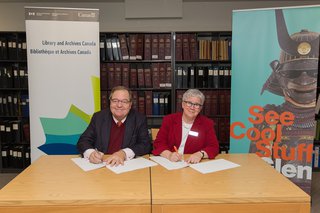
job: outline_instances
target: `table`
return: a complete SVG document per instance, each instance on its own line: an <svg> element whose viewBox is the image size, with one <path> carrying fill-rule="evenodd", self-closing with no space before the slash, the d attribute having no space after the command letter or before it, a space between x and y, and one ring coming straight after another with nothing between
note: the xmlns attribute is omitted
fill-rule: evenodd
<svg viewBox="0 0 320 213"><path fill-rule="evenodd" d="M114 212L119 213L123 212L156 213L164 213L169 212L180 213L197 212L202 213L221 212L226 213L230 212L251 213L255 212L290 213L310 213L310 196L254 154L221 154L216 158L222 158L241 165L240 167L208 174L202 174L188 167L178 170L169 171L159 165L153 167L125 173L118 175L105 168L84 172L70 160L73 156L42 156L7 185L0 192L0 213L21 212L25 213L50 212L91 212L97 210L103 212Z"/></svg>
<svg viewBox="0 0 320 213"><path fill-rule="evenodd" d="M97 210L100 212L115 212L117 213L124 212L128 213L133 212L150 212L151 208L150 181L150 168L133 171L118 175L105 168L103 168L87 172L83 171L70 160L73 156L68 155L62 156L50 156L46 155L41 157L14 179L0 191L0 213L11 212L36 213L61 212L93 212Z"/></svg>
<svg viewBox="0 0 320 213"><path fill-rule="evenodd" d="M197 212L201 213L224 212L222 213L234 212L253 213L251 212L294 213L310 213L310 196L254 154L221 154L216 158L222 158L241 165L242 166L232 169L206 174L202 174L190 168L186 168L179 170L169 171L164 168L159 166L151 167L152 193L152 213L164 213L168 212L181 213Z"/></svg>

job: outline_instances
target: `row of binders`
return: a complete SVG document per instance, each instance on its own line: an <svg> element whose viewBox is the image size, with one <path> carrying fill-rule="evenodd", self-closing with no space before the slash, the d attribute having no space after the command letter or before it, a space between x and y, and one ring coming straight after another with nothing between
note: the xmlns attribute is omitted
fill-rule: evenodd
<svg viewBox="0 0 320 213"><path fill-rule="evenodd" d="M226 61L231 60L231 37L225 38L215 38L210 37L205 39L200 37L198 39L195 34L189 34L183 33L185 34L176 34L175 53L175 57L176 61L201 60Z"/></svg>
<svg viewBox="0 0 320 213"><path fill-rule="evenodd" d="M230 90L215 90L211 91L207 90L209 91L202 91L205 97L205 101L203 106L202 107L202 113L207 116L226 115L230 115L230 105L231 97ZM182 90L178 90L177 93L176 103L176 107L177 111L182 111L182 101L183 93L186 91Z"/></svg>
<svg viewBox="0 0 320 213"><path fill-rule="evenodd" d="M211 67L203 66L178 66L175 71L175 84L176 88L231 88L231 71L230 67L226 66L209 66Z"/></svg>
<svg viewBox="0 0 320 213"><path fill-rule="evenodd" d="M121 85L125 86L129 88L151 88L155 89L160 88L171 88L171 63L139 63L135 64L123 63L101 63L101 90L110 89L116 86Z"/></svg>
<svg viewBox="0 0 320 213"><path fill-rule="evenodd" d="M182 34L178 33L180 34L176 34L175 51L175 59L179 61L186 60L198 60L198 54L197 39L195 34L188 34L186 33Z"/></svg>
<svg viewBox="0 0 320 213"><path fill-rule="evenodd" d="M166 92L144 91L132 91L132 107L141 113L147 115L165 115L171 112L171 99L170 92ZM109 92L105 91L101 91L101 108L104 109L108 108L109 104Z"/></svg>
<svg viewBox="0 0 320 213"><path fill-rule="evenodd" d="M31 163L30 152L30 146L28 145L4 145L1 147L2 159L2 168L18 168L22 169L27 167Z"/></svg>
<svg viewBox="0 0 320 213"><path fill-rule="evenodd" d="M150 34L136 33L138 34L133 33L129 34L104 34L100 36L100 56L102 61L140 60L171 60L171 50L172 42L170 33L159 33L161 34L154 33ZM224 38L214 37L205 38L199 37L195 34L191 33L177 33L175 36L175 59L178 61L210 60L217 61L227 61L231 60L231 37Z"/></svg>
<svg viewBox="0 0 320 213"><path fill-rule="evenodd" d="M171 60L171 34L167 33L159 34L153 33L155 34L129 34L107 35L102 35L100 38L100 56L102 61L108 61L131 60Z"/></svg>
<svg viewBox="0 0 320 213"><path fill-rule="evenodd" d="M0 93L0 116L18 116L29 117L29 97L27 94L11 93L3 92L5 93Z"/></svg>
<svg viewBox="0 0 320 213"><path fill-rule="evenodd" d="M11 35L7 37L4 36L0 37L0 60L26 60L27 58L27 46L26 39L24 38L19 38L18 35Z"/></svg>
<svg viewBox="0 0 320 213"><path fill-rule="evenodd" d="M232 39L228 38L226 39L222 40L199 40L199 59L202 60L224 61L232 60L231 59L231 40Z"/></svg>
<svg viewBox="0 0 320 213"><path fill-rule="evenodd" d="M14 144L29 143L30 141L30 126L28 120L24 119L22 120L5 120L0 122L0 140L1 144Z"/></svg>
<svg viewBox="0 0 320 213"><path fill-rule="evenodd" d="M19 66L19 64L14 64L10 66L0 66L0 88L28 88L28 72L26 67L24 66Z"/></svg>

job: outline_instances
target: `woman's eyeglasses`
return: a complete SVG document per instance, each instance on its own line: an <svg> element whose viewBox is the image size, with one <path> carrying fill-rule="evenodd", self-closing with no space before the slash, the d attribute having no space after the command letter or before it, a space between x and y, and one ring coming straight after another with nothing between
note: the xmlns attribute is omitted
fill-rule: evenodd
<svg viewBox="0 0 320 213"><path fill-rule="evenodd" d="M191 108L192 107L196 108L194 109L200 109L198 108L202 107L202 105L197 103L193 103L188 101L184 101L182 102L186 103L187 106Z"/></svg>

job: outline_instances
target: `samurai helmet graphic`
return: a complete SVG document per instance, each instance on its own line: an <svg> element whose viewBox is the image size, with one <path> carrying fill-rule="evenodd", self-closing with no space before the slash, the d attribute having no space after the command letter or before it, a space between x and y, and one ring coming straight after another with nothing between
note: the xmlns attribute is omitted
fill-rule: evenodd
<svg viewBox="0 0 320 213"><path fill-rule="evenodd" d="M279 9L275 11L276 19L278 41L281 49L279 60L275 60L270 63L272 69L272 73L265 83L261 91L261 95L266 90L279 96L283 96L292 103L298 106L310 107L315 104L317 84L319 48L319 33L309 31L304 29L289 36L283 14L282 10Z"/></svg>

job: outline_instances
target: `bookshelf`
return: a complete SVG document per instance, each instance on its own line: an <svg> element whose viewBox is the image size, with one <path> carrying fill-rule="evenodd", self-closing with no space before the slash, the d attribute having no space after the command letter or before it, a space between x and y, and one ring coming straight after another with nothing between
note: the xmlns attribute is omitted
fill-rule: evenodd
<svg viewBox="0 0 320 213"><path fill-rule="evenodd" d="M173 60L172 48L173 40L173 33L169 32L129 32L121 32L117 33L100 33L101 88L101 108L104 109L109 106L108 98L112 87L118 85L122 85L131 89L133 94L133 108L147 116L149 128L160 127L163 115L173 112L173 99L172 92L173 72L172 74Z"/></svg>
<svg viewBox="0 0 320 213"><path fill-rule="evenodd" d="M224 32L100 32L100 52L101 110L110 106L108 98L112 87L118 85L125 85L133 91L133 107L147 116L148 128L160 128L164 115L181 110L182 93L189 88L198 88L206 95L206 103L201 112L215 121L215 127L220 144L221 152L229 152L230 107L231 77L231 31ZM0 132L0 147L1 151L0 166L0 172L19 172L30 164L30 149L28 95L27 77L26 42L25 32L0 32L0 68L1 72L0 101L0 127L5 131ZM5 114L4 109L9 107L9 103L5 108L2 100L7 100L8 96L17 101L16 109ZM6 127L15 124L18 128L19 135L14 139L7 140L8 135L13 136L6 133ZM19 161L16 156L22 156ZM4 76L12 76L10 79Z"/></svg>
<svg viewBox="0 0 320 213"><path fill-rule="evenodd" d="M174 32L175 48L174 79L173 94L175 94L175 107L174 111L181 111L182 94L189 88L199 88L204 94L206 99L202 111L203 114L211 118L215 121L215 128L220 145L220 152L226 153L229 149L230 112L231 84L231 32Z"/></svg>
<svg viewBox="0 0 320 213"><path fill-rule="evenodd" d="M206 101L202 113L215 120L215 127L220 144L222 152L228 152L229 148L230 106L231 76L231 32L180 32L126 33L121 32L119 33L100 33L100 40L101 72L101 109L108 108L108 96L112 87L119 84L129 87L133 92L133 108L147 115L149 128L159 128L164 115L174 112L181 111L182 94L189 88L198 88L206 95Z"/></svg>
<svg viewBox="0 0 320 213"><path fill-rule="evenodd" d="M0 92L0 148L1 152L0 165L0 172L20 172L30 164L30 143L29 120L29 112L28 83L27 58L26 39L25 32L1 32L0 35Z"/></svg>

